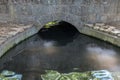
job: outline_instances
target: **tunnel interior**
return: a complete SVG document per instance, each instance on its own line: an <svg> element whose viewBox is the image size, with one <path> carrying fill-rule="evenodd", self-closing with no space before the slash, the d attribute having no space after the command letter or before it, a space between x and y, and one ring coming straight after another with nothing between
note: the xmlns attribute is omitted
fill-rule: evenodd
<svg viewBox="0 0 120 80"><path fill-rule="evenodd" d="M78 37L76 36L80 33L79 32L75 26L70 23L67 22L62 20L59 21L57 20L53 21L47 23L39 30L38 34L42 39L50 41L56 41L56 42L61 44L59 45L64 45L68 43L73 41L75 37Z"/></svg>
<svg viewBox="0 0 120 80"><path fill-rule="evenodd" d="M51 40L49 39L54 40L62 40L64 38L71 38L76 34L80 32L75 28L75 26L65 21L60 20L62 21L55 20L57 21L55 21L49 22L42 27L43 28L39 30L38 34L45 39L47 39Z"/></svg>

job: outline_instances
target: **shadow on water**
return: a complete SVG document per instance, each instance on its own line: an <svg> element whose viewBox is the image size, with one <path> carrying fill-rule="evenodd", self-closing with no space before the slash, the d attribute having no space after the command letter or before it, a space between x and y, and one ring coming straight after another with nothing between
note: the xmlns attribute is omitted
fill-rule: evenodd
<svg viewBox="0 0 120 80"><path fill-rule="evenodd" d="M21 43L17 46L15 47L11 50L4 56L0 59L0 69L3 70L5 69L14 71L23 74L23 80L41 80L40 76L43 72L44 74L44 70L56 70L60 72L68 72L75 71L76 67L77 69L77 71L85 71L98 70L105 69L111 71L120 71L120 59L119 61L120 55L120 48L107 43L97 39L81 34L78 32L77 32L75 28L73 30L75 29L75 33L74 30L71 35L71 32L65 30L61 32L60 31L57 27L57 32L53 33L55 31L54 30L50 30L46 33L44 33L44 31L47 32L43 29L41 29L39 33ZM46 35L50 35L48 36L46 38ZM67 25L66 25L64 26L69 26Z"/></svg>

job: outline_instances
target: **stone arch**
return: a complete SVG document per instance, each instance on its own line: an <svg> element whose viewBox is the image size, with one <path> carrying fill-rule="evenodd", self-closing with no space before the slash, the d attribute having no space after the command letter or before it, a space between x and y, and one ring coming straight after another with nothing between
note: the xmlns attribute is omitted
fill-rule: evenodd
<svg viewBox="0 0 120 80"><path fill-rule="evenodd" d="M79 30L81 26L82 28L82 23L79 16L74 15L65 13L54 13L52 14L43 15L38 17L37 16L36 23L38 27L38 31L39 30L47 23L51 21L60 20L67 22L71 24L77 28Z"/></svg>

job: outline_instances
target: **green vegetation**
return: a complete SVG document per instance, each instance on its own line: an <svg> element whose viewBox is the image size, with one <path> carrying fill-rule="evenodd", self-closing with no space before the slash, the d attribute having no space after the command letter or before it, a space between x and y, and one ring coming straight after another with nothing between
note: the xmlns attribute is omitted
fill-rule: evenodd
<svg viewBox="0 0 120 80"><path fill-rule="evenodd" d="M56 71L50 70L46 70L46 74L41 75L42 80L114 80L109 72L105 70L94 71L90 71L81 73L82 72L76 72L64 73L60 73Z"/></svg>
<svg viewBox="0 0 120 80"><path fill-rule="evenodd" d="M59 23L56 19L56 21L52 21L47 23L48 24L45 24L44 28L51 28L53 26L57 25Z"/></svg>
<svg viewBox="0 0 120 80"><path fill-rule="evenodd" d="M0 80L22 80L22 75L20 74L16 74L16 73L12 71L5 70L1 72L0 75Z"/></svg>

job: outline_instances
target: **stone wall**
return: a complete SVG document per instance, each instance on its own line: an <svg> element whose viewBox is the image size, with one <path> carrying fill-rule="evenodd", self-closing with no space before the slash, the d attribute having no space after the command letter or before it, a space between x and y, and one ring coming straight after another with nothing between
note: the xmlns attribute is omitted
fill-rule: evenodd
<svg viewBox="0 0 120 80"><path fill-rule="evenodd" d="M79 25L83 23L89 23L102 22L106 23L107 22L120 21L120 0L0 0L0 21L7 21L22 22L26 22L37 21L42 24L43 24L49 21L54 20L65 20L69 22L71 22L76 25Z"/></svg>

